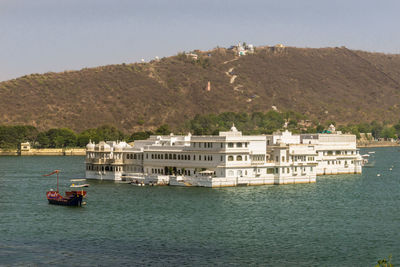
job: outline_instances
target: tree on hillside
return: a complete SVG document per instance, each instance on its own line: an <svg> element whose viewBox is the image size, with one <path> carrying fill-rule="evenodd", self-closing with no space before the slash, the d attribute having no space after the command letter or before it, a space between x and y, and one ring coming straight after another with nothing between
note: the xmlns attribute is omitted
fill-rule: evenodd
<svg viewBox="0 0 400 267"><path fill-rule="evenodd" d="M149 138L153 133L150 131L143 131L141 132L135 132L129 137L128 141L143 140L145 140Z"/></svg>
<svg viewBox="0 0 400 267"><path fill-rule="evenodd" d="M162 125L157 129L155 133L159 135L168 135L172 132L171 131L168 125L167 124L163 124L165 125Z"/></svg>
<svg viewBox="0 0 400 267"><path fill-rule="evenodd" d="M19 146L21 142L27 142L27 141L33 144L36 141L38 133L39 133L37 129L33 126L22 125L18 125L16 126L0 126L0 148L15 149Z"/></svg>
<svg viewBox="0 0 400 267"><path fill-rule="evenodd" d="M46 132L46 134L49 140L49 147L55 148L68 147L73 147L77 145L76 140L77 142L76 134L71 129L65 128L61 128L59 129L51 129Z"/></svg>
<svg viewBox="0 0 400 267"><path fill-rule="evenodd" d="M394 127L384 127L382 131L381 136L383 138L396 138L396 131Z"/></svg>

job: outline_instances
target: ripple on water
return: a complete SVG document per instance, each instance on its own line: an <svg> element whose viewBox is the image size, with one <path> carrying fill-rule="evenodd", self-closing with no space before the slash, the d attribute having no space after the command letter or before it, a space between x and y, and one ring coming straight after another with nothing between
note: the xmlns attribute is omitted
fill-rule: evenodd
<svg viewBox="0 0 400 267"><path fill-rule="evenodd" d="M108 182L90 181L88 206L81 208L71 208L48 205L45 198L45 190L55 186L55 180L40 175L57 168L63 170L60 181L60 188L67 188L69 178L82 177L84 173L83 157L1 157L0 165L0 263L7 265L91 265L227 265L330 266L372 266L378 259L393 254L393 263L400 264L400 235L398 229L400 222L400 166L398 149L384 148L376 149L376 168L364 169L363 175L320 176L315 184L243 187L214 189L202 188L154 187L142 188ZM382 177L376 177L377 172L381 173Z"/></svg>

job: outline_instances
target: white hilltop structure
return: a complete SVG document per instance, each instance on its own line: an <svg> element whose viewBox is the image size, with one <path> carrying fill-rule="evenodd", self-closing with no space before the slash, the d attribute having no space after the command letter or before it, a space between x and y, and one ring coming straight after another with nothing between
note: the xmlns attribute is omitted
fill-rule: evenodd
<svg viewBox="0 0 400 267"><path fill-rule="evenodd" d="M202 136L184 135L152 136L146 140L135 141L133 146L123 142L112 141L95 144L91 142L87 145L86 160L86 178L118 181L123 180L144 183L153 183L185 186L221 187L228 186L278 184L305 183L316 182L316 176L324 174L362 173L362 159L356 147L356 136L338 133L293 135L288 131L275 133L271 135L244 135L233 125L230 131L222 132L215 136Z"/></svg>

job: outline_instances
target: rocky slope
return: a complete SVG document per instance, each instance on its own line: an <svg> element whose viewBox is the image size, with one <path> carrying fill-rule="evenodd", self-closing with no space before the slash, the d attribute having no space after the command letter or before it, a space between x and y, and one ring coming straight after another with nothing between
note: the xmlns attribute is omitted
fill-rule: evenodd
<svg viewBox="0 0 400 267"><path fill-rule="evenodd" d="M55 127L68 127L78 131L106 124L113 125L126 131L136 131L146 129L153 129L164 122L175 127L196 114L217 113L228 111L238 112L267 111L274 106L279 110L294 110L319 120L333 120L344 123L375 120L397 121L400 108L400 55L392 55L350 50L344 47L338 48L296 48L258 47L254 54L236 57L234 51L220 48L205 52L193 51L199 55L197 60L182 54L147 63L113 65L58 73L34 74L0 83L0 124L28 124L43 129ZM211 91L205 90L209 80L211 85Z"/></svg>

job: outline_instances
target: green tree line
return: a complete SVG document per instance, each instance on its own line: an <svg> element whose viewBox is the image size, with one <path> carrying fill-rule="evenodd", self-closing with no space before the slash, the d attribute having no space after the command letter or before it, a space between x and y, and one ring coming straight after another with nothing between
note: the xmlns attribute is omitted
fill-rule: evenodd
<svg viewBox="0 0 400 267"><path fill-rule="evenodd" d="M282 130L286 122L287 129L295 133L316 133L321 132L331 124L336 125L336 129L345 133L350 133L354 134L359 138L361 133L372 133L373 138L398 138L400 135L400 120L397 124L391 125L375 121L368 123L363 122L358 124L338 125L334 122L328 121L322 124L316 121L311 122L302 114L291 111L283 112L270 111L266 112L254 112L250 114L242 112L237 113L231 112L216 114L197 115L192 119L185 122L179 127L173 129L167 124L162 125L154 131L141 131L128 134L125 133L115 127L106 125L91 129L85 130L79 133L67 128L56 128L45 131L40 131L33 126L25 125L18 125L12 126L0 125L0 148L5 149L17 149L22 142L30 142L33 148L45 148L84 147L91 140L94 142L114 140L125 140L129 142L136 140L143 140L148 138L151 134L162 135L168 135L173 131L179 134L185 134L189 132L195 135L216 135L220 131L228 131L234 123L237 128L245 134L270 134L278 130ZM303 123L307 120L308 124Z"/></svg>
<svg viewBox="0 0 400 267"><path fill-rule="evenodd" d="M89 129L79 133L75 133L73 130L66 128L56 128L41 132L34 127L25 125L9 126L0 125L0 148L5 149L17 149L22 142L30 142L32 147L37 148L54 148L77 147L84 147L91 140L94 142L114 140L125 140L130 141L146 139L153 134L169 134L170 132L168 125L163 125L158 128L155 133L150 131L136 132L130 135L125 134L120 130L112 126L103 126L93 129Z"/></svg>

